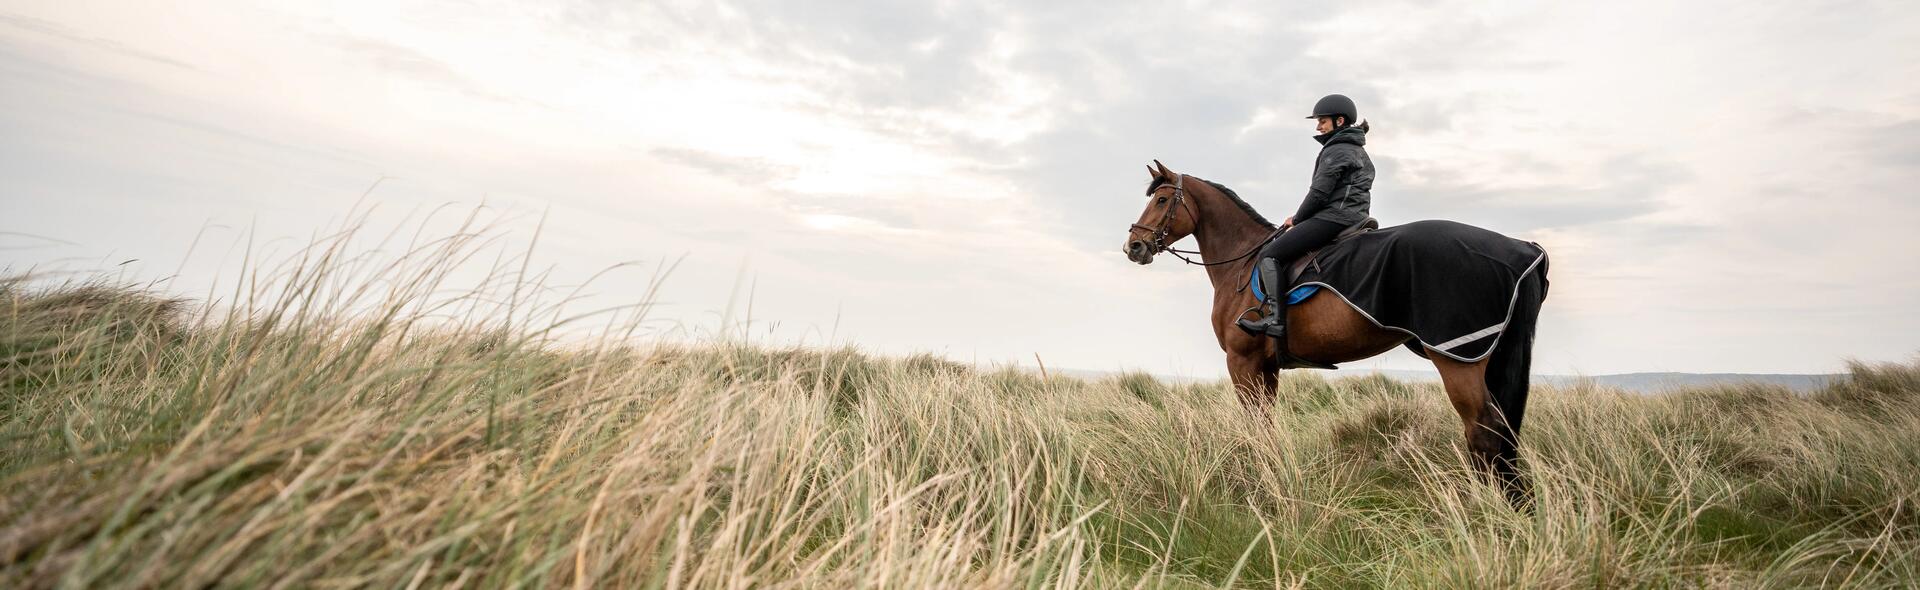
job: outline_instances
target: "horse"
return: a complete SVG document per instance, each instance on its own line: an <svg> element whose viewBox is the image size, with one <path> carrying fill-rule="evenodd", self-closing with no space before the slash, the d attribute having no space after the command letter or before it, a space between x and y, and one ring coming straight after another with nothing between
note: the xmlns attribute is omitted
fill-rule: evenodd
<svg viewBox="0 0 1920 590"><path fill-rule="evenodd" d="M1522 280L1534 281L1533 288L1518 289L1505 331L1488 356L1467 363L1422 345L1407 332L1382 327L1338 297L1320 293L1287 307L1286 350L1299 359L1326 364L1349 362L1372 357L1404 345L1434 363L1452 407L1460 416L1473 467L1500 487L1516 509L1530 505L1530 483L1518 466L1517 438L1527 397L1534 329L1546 287L1544 254L1541 268ZM1246 286L1258 250L1278 230L1225 186L1171 171L1157 160L1147 167L1152 177L1146 192L1150 200L1130 231L1123 249L1130 260L1143 266L1152 262L1156 254L1169 251L1187 263L1204 265L1214 289L1210 322L1225 359L1232 384L1243 406L1263 416L1275 397L1278 377L1280 344L1275 338L1251 335L1234 326L1237 318L1260 303ZM1190 235L1196 239L1198 252L1172 250L1169 245ZM1180 253L1197 253L1205 263L1188 259ZM1435 252L1436 257L1455 253Z"/></svg>

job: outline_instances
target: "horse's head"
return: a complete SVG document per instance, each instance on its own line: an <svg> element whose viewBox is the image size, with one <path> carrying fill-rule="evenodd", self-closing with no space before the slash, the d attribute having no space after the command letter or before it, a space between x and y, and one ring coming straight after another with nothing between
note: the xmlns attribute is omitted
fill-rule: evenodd
<svg viewBox="0 0 1920 590"><path fill-rule="evenodd" d="M1123 249L1129 260L1143 265L1151 263L1155 254L1165 250L1173 243L1193 233L1196 218L1184 185L1184 176L1173 172L1156 160L1148 168L1152 177L1146 192L1149 199L1138 221L1132 225Z"/></svg>

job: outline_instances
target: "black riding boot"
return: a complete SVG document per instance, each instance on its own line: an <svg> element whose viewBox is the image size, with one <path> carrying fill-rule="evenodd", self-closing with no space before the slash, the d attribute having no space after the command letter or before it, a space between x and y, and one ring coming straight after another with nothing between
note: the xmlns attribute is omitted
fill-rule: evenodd
<svg viewBox="0 0 1920 590"><path fill-rule="evenodd" d="M1257 336L1269 336L1277 338L1284 338L1286 315L1284 300L1287 289L1281 279L1276 258L1267 257L1259 260L1256 264L1256 271L1260 273L1260 281L1267 297L1264 303L1265 315L1257 320L1251 320L1243 318L1236 320L1236 325L1250 334Z"/></svg>

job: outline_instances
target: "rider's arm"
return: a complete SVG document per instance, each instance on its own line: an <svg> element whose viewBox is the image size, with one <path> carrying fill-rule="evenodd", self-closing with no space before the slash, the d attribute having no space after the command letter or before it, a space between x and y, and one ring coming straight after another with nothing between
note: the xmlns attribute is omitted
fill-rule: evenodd
<svg viewBox="0 0 1920 590"><path fill-rule="evenodd" d="M1324 151L1318 164L1308 192L1292 219L1297 223L1305 221L1331 203L1332 196L1349 169L1355 165L1355 159L1350 151L1345 149L1329 149Z"/></svg>

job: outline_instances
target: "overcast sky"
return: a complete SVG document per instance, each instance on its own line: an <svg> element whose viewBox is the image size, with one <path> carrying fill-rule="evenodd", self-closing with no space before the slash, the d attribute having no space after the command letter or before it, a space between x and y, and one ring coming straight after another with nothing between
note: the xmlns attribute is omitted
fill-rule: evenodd
<svg viewBox="0 0 1920 590"><path fill-rule="evenodd" d="M1208 285L1202 270L1165 259L1143 268L1126 261L1118 246L1142 207L1148 160L1229 185L1276 220L1298 205L1318 146L1303 115L1321 94L1348 93L1373 124L1374 214L1386 224L1451 218L1543 244L1554 258L1535 371L1828 372L1847 360L1908 361L1920 350L1920 41L1920 12L1909 2L1639 2L1510 4L1445 2L1210 3L604 2L121 2L0 0L0 232L0 265L169 276L202 236L179 286L210 282L248 230L298 241L344 216L370 183L388 176L371 198L392 219L442 203L489 204L510 212L512 230L527 238L544 213L540 262L573 281L625 260L643 264L594 283L603 298L638 298L655 263L684 259L664 287L660 317L688 326L717 326L735 292L751 285L756 338L771 342L849 342L876 353L937 352L966 362L1030 362L1036 353L1051 366L1217 376L1225 365L1207 323ZM1425 361L1398 350L1356 367L1422 368Z"/></svg>

